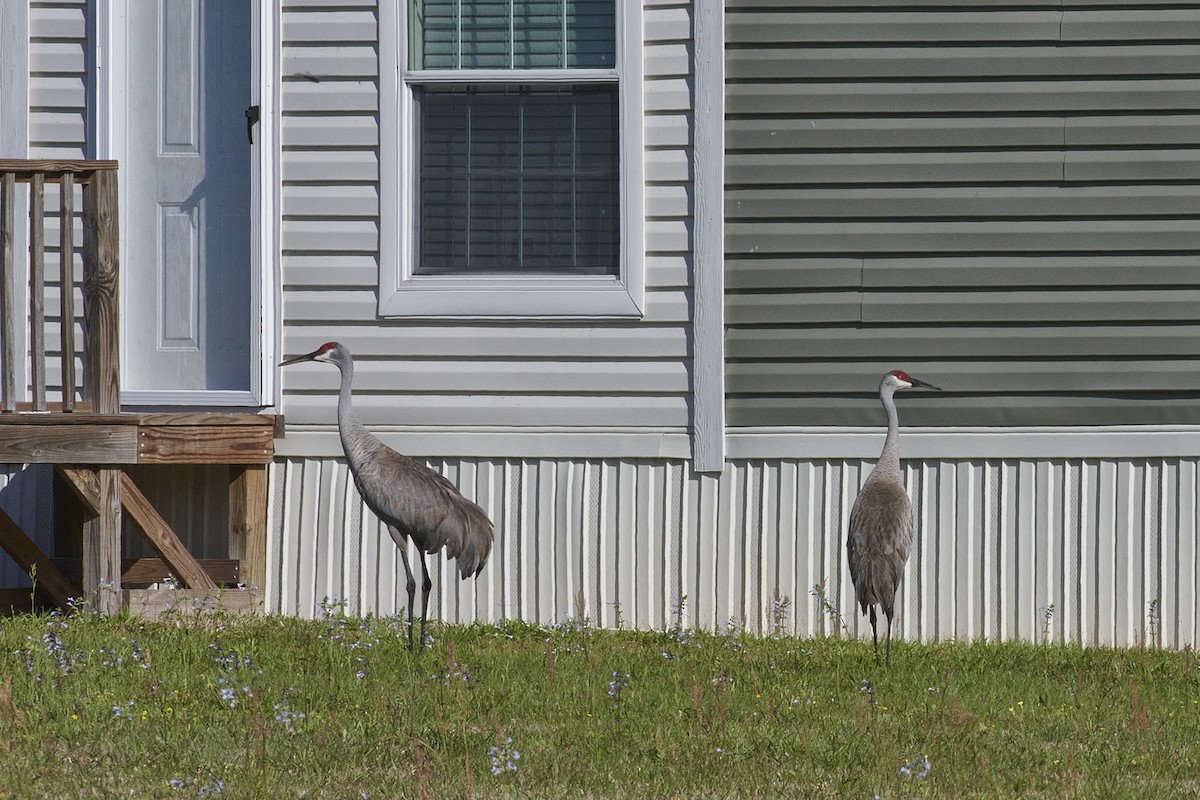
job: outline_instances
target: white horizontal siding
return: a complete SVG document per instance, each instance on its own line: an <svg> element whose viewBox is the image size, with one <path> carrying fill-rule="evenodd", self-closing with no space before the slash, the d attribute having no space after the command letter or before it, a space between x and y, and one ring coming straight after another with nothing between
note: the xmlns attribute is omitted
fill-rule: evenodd
<svg viewBox="0 0 1200 800"><path fill-rule="evenodd" d="M493 557L477 580L462 581L440 557L430 559L435 585L430 614L447 621L493 620L508 616L545 624L572 615L579 592L597 624L614 626L618 612L627 625L660 628L672 622L671 609L686 595L688 623L713 628L734 619L759 632L771 628L770 608L776 595L792 602L785 631L805 635L840 631L869 637L869 625L857 614L844 557L845 519L872 462L845 459L735 461L721 475L697 475L683 460L521 459L443 459L429 462L485 508L497 525ZM896 634L911 639L1051 640L1126 646L1157 642L1172 648L1197 643L1197 501L1200 466L1196 459L1010 459L909 461L904 472L917 509L918 531L897 604ZM402 569L390 538L360 501L342 460L293 458L272 467L267 599L271 610L310 616L325 597L343 599L353 613L398 614L406 605ZM829 616L811 593L821 583L841 620Z"/></svg>
<svg viewBox="0 0 1200 800"><path fill-rule="evenodd" d="M691 281L689 216L691 212L691 15L688 3L655 1L645 7L646 252L646 316L638 322L584 323L558 322L440 323L377 320L379 230L395 221L379 219L379 170L377 22L373 3L285 2L282 14L282 65L283 351L288 354L308 352L326 340L342 340L360 360L355 400L360 416L370 424L457 425L631 425L678 427L689 425ZM285 369L282 408L290 425L332 424L337 382L334 370Z"/></svg>
<svg viewBox="0 0 1200 800"><path fill-rule="evenodd" d="M30 4L29 15L30 48L29 109L29 158L83 158L86 154L87 80L84 54L87 37L87 4L81 0L52 0Z"/></svg>

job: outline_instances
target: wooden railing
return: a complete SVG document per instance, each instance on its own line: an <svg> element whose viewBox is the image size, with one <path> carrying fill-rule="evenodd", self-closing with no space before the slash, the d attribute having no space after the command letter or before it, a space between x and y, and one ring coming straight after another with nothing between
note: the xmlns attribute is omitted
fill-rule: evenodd
<svg viewBox="0 0 1200 800"><path fill-rule="evenodd" d="M83 365L83 398L90 403L92 413L110 414L119 412L118 273L119 269L117 161L68 161L0 160L0 412L11 413L18 410L18 397L25 397L26 387L17 388L18 366L25 356L18 353L18 328L27 317L16 309L18 267L27 257L29 294L28 389L31 395L30 410L47 411L46 303L47 291L45 263L46 250L45 219L55 211L46 208L47 186L57 185L60 265L60 357L61 411L75 412L77 391L76 356ZM76 185L81 187L83 228L82 258L83 350L77 350L74 268L75 248L74 229ZM27 224L17 214L17 184L28 185L28 253L16 253L17 226Z"/></svg>

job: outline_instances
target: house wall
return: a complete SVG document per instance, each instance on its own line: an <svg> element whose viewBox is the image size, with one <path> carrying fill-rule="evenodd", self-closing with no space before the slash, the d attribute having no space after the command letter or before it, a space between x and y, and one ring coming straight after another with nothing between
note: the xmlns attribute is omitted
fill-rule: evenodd
<svg viewBox="0 0 1200 800"><path fill-rule="evenodd" d="M359 356L356 402L366 422L396 448L423 457L483 504L497 524L496 549L479 579L464 582L437 556L433 616L454 622L515 616L548 623L583 610L600 624L664 627L686 597L685 623L719 628L732 618L759 632L773 629L773 600L790 602L782 630L808 635L842 629L810 592L821 583L851 635L865 635L843 565L844 518L882 440L874 380L894 364L958 389L935 407L914 394L902 397L902 419L933 427L904 430L905 474L918 511L919 534L901 591L896 633L912 639L1017 638L1183 647L1197 644L1199 443L1192 428L1055 431L1039 428L945 432L946 408L966 421L985 406L1005 410L1001 421L1044 420L1039 392L1007 396L996 383L1049 375L1077 408L1145 408L1147 418L1173 419L1188 388L1195 330L1159 293L1187 300L1176 232L1135 260L1125 251L999 254L981 249L973 213L1034 214L1024 230L1066 236L1110 226L1109 241L1136 220L1151 229L1189 224L1185 103L1174 113L1010 110L999 141L979 113L950 121L851 105L920 85L931 98L963 86L921 79L920 70L966 70L987 105L998 85L1061 98L1094 79L1095 57L1111 64L1115 44L1058 48L1040 9L947 7L931 14L854 6L807 15L809 47L768 48L764 69L814 67L795 130L764 129L749 145L735 122L757 119L734 103L752 62L730 59L730 233L749 214L784 212L791 234L770 239L823 244L751 258L734 237L729 258L730 460L721 473L697 474L691 464L693 128L690 6L656 1L646 4L648 273L647 318L641 322L434 323L375 319L379 212L374 3L289 0L282 8L283 349L291 355L339 338ZM397 551L353 490L334 430L336 371L316 365L283 372L287 433L271 471L266 601L270 611L311 616L324 598L345 600L353 613L397 614L407 603ZM86 155L86 13L82 1L31 5L30 153L41 158ZM137 479L199 555L221 556L225 475L155 472ZM1041 180L911 185L934 154L956 164L1053 163L1117 170L1097 186ZM769 167L861 164L871 180L814 184L786 198L736 178L737 160L753 156ZM0 504L43 541L51 534L43 477L14 468L0 476ZM858 318L846 308L941 311L992 290L1011 297L984 326L956 313L934 324ZM916 226L873 241L974 241L962 252L838 250L832 246L887 224ZM1149 77L1149 46L1127 46L1130 81L1173 81L1187 45L1169 44ZM1082 299L1116 295L1150 321L1092 319ZM1112 396L1066 393L1062 385L1114 366ZM767 323L746 313L782 305L803 318ZM765 372L746 384L760 364L803 379L800 393ZM1020 70L1054 73L1069 55L1083 72L1049 81ZM982 39L962 53L941 40L965 30ZM1047 308L1080 318L1079 326L1035 322ZM732 5L727 33L736 52L744 30ZM1118 87L1103 80L1088 97L1108 105ZM852 422L865 428L783 428L820 421ZM1134 378L1156 381L1151 395L1126 392ZM1062 138L1087 121L1100 140ZM1160 7L1186 32L1191 11ZM15 567L0 558L0 580L19 586ZM1128 11L1118 28L1152 36ZM984 72L975 50L989 47L998 57ZM751 398L779 412L744 413ZM1186 36L1164 21L1161 40ZM1066 213L1043 209L1084 199ZM1058 130L1041 144L1029 135ZM1117 12L1093 11L1100 24Z"/></svg>
<svg viewBox="0 0 1200 800"><path fill-rule="evenodd" d="M949 392L906 397L901 421L915 426L1200 423L1196 261L1200 240L1195 105L1200 6L1179 2L957 3L834 2L814 4L729 0L727 7L726 210L727 419L730 425L878 425L877 380L887 370L901 367Z"/></svg>
<svg viewBox="0 0 1200 800"><path fill-rule="evenodd" d="M74 159L87 157L88 81L87 46L88 38L88 9L85 0L48 0L44 2L31 2L29 6L29 158Z"/></svg>
<svg viewBox="0 0 1200 800"><path fill-rule="evenodd" d="M430 616L449 621L495 620L510 617L551 624L578 613L580 592L585 613L597 624L663 628L673 622L680 598L686 598L684 623L720 629L731 619L757 633L777 630L771 610L776 597L790 603L779 630L804 635L841 632L869 637L869 626L855 608L844 556L845 519L872 460L855 458L734 459L720 475L696 474L686 459L621 459L451 458L428 462L479 501L497 523L493 556L477 579L465 581L439 556L429 558L434 579ZM1089 644L1194 646L1198 640L1197 586L1200 558L1196 542L1200 464L1195 457L1013 456L989 458L909 460L903 471L918 510L917 536L898 599L895 634L911 639L1047 639ZM274 465L271 476L272 519L265 598L270 610L311 617L327 597L354 613L396 614L407 606L403 570L391 539L359 500L343 461L289 458ZM819 583L840 617L830 615L812 592Z"/></svg>
<svg viewBox="0 0 1200 800"><path fill-rule="evenodd" d="M91 15L84 0L49 0L30 4L28 11L29 42L28 109L28 157L35 159L78 159L92 157L95 150L88 133L92 109L89 50ZM59 187L52 183L45 187L46 214L44 219L46 288L44 339L47 351L46 376L48 402L61 401L60 322L59 280L61 259L60 247ZM83 341L82 318L82 190L76 187L74 194L74 271L77 317L75 339L77 344ZM23 307L27 302L27 287L20 283L18 301ZM76 361L76 376L82 376L82 362ZM26 213L23 195L21 213ZM18 368L23 371L28 367L23 362ZM28 247L23 238L18 246ZM24 238L23 228L18 235Z"/></svg>
<svg viewBox="0 0 1200 800"><path fill-rule="evenodd" d="M283 8L282 158L284 354L302 353L334 338L347 345L356 358L355 402L358 413L367 425L464 426L627 426L679 429L689 424L690 358L690 284L691 130L690 17L686 3L655 0L645 5L646 273L646 318L635 321L524 321L472 322L377 320L379 226L397 222L379 219L379 150L375 6L364 2L284 3ZM333 426L337 372L316 365L294 367L283 372L282 410L292 426Z"/></svg>

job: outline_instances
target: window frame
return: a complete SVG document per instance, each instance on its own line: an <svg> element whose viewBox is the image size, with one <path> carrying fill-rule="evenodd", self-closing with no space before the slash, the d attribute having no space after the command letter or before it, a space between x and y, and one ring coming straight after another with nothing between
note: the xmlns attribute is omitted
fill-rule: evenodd
<svg viewBox="0 0 1200 800"><path fill-rule="evenodd" d="M640 318L644 312L645 267L643 58L641 4L630 0L616 0L615 64L613 69L478 69L408 70L408 0L381 0L379 8L380 42L380 255L378 312L381 317L432 318ZM519 274L415 275L417 137L414 86L484 84L559 84L614 83L618 84L620 176L620 261L618 275L573 275Z"/></svg>

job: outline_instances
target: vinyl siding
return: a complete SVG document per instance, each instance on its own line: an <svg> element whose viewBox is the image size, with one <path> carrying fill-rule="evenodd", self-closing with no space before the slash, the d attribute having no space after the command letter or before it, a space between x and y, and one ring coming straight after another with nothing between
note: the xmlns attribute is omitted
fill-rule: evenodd
<svg viewBox="0 0 1200 800"><path fill-rule="evenodd" d="M789 2L738 0L727 5L726 229L727 411L729 425L874 425L881 420L875 389L881 373L899 367L948 390L945 394L905 396L901 422L913 425L1026 425L1200 422L1197 302L1200 298L1200 151L1196 142L1200 3L1066 4L1062 11L1031 3L988 4L840 2L814 8Z"/></svg>
<svg viewBox="0 0 1200 800"><path fill-rule="evenodd" d="M773 630L772 604L777 597L791 603L781 630L801 635L871 635L855 606L844 555L845 519L872 460L812 459L732 460L721 475L696 474L685 459L463 459L429 461L486 509L496 524L496 544L480 577L465 581L439 556L429 558L435 581L429 617L450 621L495 620L506 617L550 624L574 614L580 594L587 614L597 623L661 629L675 621L673 609L686 597L685 623L713 629L733 620L758 633ZM897 603L896 634L912 640L1042 640L1129 646L1144 642L1177 648L1197 643L1197 496L1200 468L1195 458L1012 458L905 461L904 474L918 514L917 534ZM311 617L325 598L345 601L351 613L400 614L407 604L402 567L392 540L358 499L344 460L288 458L274 464L270 479L272 510L266 601L272 611ZM840 616L829 615L811 592L820 583Z"/></svg>
<svg viewBox="0 0 1200 800"><path fill-rule="evenodd" d="M88 143L89 89L87 48L89 40L87 3L82 0L40 0L29 5L29 157L35 159L79 159L91 156L94 148ZM47 398L51 403L61 401L59 286L60 258L59 188L55 182L45 186L45 265L46 273L45 326ZM82 346L82 244L82 191L76 188L74 198L73 240L76 248L74 269L77 317L75 339L77 349ZM76 381L82 383L82 362L76 359ZM18 193L23 195L27 188L23 186ZM26 371L28 365L22 364L19 369ZM75 395L81 399L81 388Z"/></svg>
<svg viewBox="0 0 1200 800"><path fill-rule="evenodd" d="M29 95L29 157L74 159L86 157L87 69L85 54L87 41L87 4L81 0L49 0L31 4L29 17L30 37L29 50L30 72Z"/></svg>
<svg viewBox="0 0 1200 800"><path fill-rule="evenodd" d="M334 338L348 346L356 358L355 405L367 425L641 426L678 428L689 424L691 291L690 286L691 136L690 11L686 3L655 1L645 6L646 314L642 321L421 321L377 319L379 226L396 224L379 218L379 150L375 5L371 3L285 3L283 10L282 168L284 353L296 355ZM282 408L290 425L333 424L338 376L325 365L285 369Z"/></svg>

